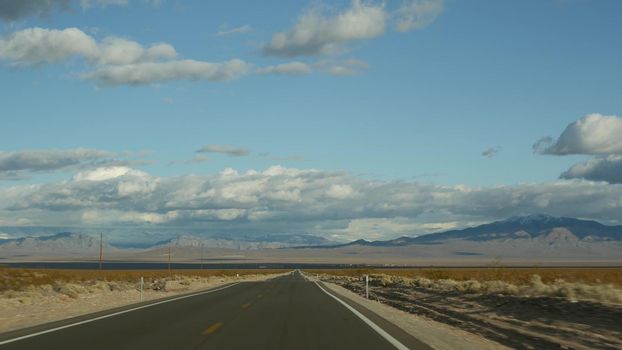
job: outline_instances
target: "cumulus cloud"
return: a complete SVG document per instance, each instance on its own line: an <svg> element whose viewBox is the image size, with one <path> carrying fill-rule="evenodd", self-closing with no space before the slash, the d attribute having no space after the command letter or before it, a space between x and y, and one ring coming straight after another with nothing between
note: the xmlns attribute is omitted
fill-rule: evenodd
<svg viewBox="0 0 622 350"><path fill-rule="evenodd" d="M71 180L38 185L0 187L0 222L10 222L14 217L38 225L132 225L157 225L162 228L200 228L210 232L228 234L243 232L253 235L269 232L312 233L326 235L354 235L353 229L363 229L375 238L387 238L397 235L421 233L524 214L545 212L552 215L583 217L606 221L622 220L622 185L576 180L560 180L548 183L488 187L446 186L415 182L370 180L341 172L287 168L277 166L260 171L239 172L229 168L216 175L159 177L127 168L106 168L83 172Z"/></svg>
<svg viewBox="0 0 622 350"><path fill-rule="evenodd" d="M327 197L335 199L346 199L351 197L354 195L354 191L352 187L350 185L344 184L346 185L340 184L334 184L336 185L332 185L327 189L326 194Z"/></svg>
<svg viewBox="0 0 622 350"><path fill-rule="evenodd" d="M97 64L104 65L119 65L143 62L157 61L163 59L173 59L177 57L177 52L171 45L164 43L160 43L154 44L147 48L134 41L123 38L111 37L103 40L99 45L98 52L92 59L96 60Z"/></svg>
<svg viewBox="0 0 622 350"><path fill-rule="evenodd" d="M273 66L261 67L257 69L257 73L262 74L290 75L306 75L311 73L312 71L311 67L306 63L294 61L295 62L291 62L275 65Z"/></svg>
<svg viewBox="0 0 622 350"><path fill-rule="evenodd" d="M10 61L12 64L20 66L59 62L74 56L80 56L85 58L91 63L99 65L118 65L160 60L161 59L174 59L177 55L175 50L170 44L158 43L146 48L134 41L123 38L113 37L106 38L99 43L93 38L79 29L75 28L69 28L62 30L58 30L39 28L29 28L15 32L0 40L0 58Z"/></svg>
<svg viewBox="0 0 622 350"><path fill-rule="evenodd" d="M83 79L95 81L99 86L138 85L154 84L176 80L188 80L227 81L237 78L251 70L251 65L239 59L216 63L192 60L182 60L176 59L178 55L174 47L165 43L157 43L147 47L126 38L108 37L99 42L79 29L73 28L58 30L39 28L31 28L18 31L0 39L0 58L18 66L36 65L63 61L75 56L84 58L93 69L77 76Z"/></svg>
<svg viewBox="0 0 622 350"><path fill-rule="evenodd" d="M444 0L409 0L405 2L393 13L387 12L384 5L360 0L352 0L350 7L335 15L327 15L316 7L302 14L291 29L274 34L270 42L266 43L262 49L264 54L274 56L288 57L303 56L314 56L342 52L347 43L375 38L384 34L388 21L395 21L395 30L402 32L423 28L434 22L444 9ZM334 66L335 75L352 75L352 69L344 66Z"/></svg>
<svg viewBox="0 0 622 350"><path fill-rule="evenodd" d="M611 183L622 183L622 118L615 116L607 116L595 113L587 115L579 120L568 125L556 141L550 136L541 138L533 146L534 152L537 153L557 156L576 154L595 155L595 157L583 163L579 163L572 166L560 175L560 178L569 179L580 178L595 181L605 181Z"/></svg>
<svg viewBox="0 0 622 350"><path fill-rule="evenodd" d="M28 28L13 33L0 39L0 59L9 61L15 65L33 65L37 64L58 62L67 59L72 56L77 55L89 58L96 58L100 49L94 39L82 31L76 28L70 28L62 30L52 30L40 28Z"/></svg>
<svg viewBox="0 0 622 350"><path fill-rule="evenodd" d="M74 181L103 181L116 178L127 175L138 176L146 176L146 173L126 167L122 166L113 166L109 167L103 167L93 170L79 173L74 176Z"/></svg>
<svg viewBox="0 0 622 350"><path fill-rule="evenodd" d="M396 30L400 32L404 32L415 29L421 29L434 22L444 9L444 4L443 0L411 0L406 2L398 9L397 14Z"/></svg>
<svg viewBox="0 0 622 350"><path fill-rule="evenodd" d="M423 232L427 233L453 229L459 226L457 222L434 222L422 223L415 219L397 217L395 218L367 218L350 220L345 228L340 228L330 231L329 237L336 241L350 241L358 239L375 240L381 240L390 237L398 237Z"/></svg>
<svg viewBox="0 0 622 350"><path fill-rule="evenodd" d="M303 14L292 28L286 31L274 34L270 42L264 45L263 50L264 54L269 55L287 57L316 55L336 52L342 49L344 44L354 41L375 38L384 33L388 16L382 5L368 4L358 0L353 0L350 7L335 16L325 16L317 8Z"/></svg>
<svg viewBox="0 0 622 350"><path fill-rule="evenodd" d="M132 64L106 66L98 68L91 72L85 73L80 75L81 78L94 81L101 86L136 85L156 84L176 80L189 80L193 81L204 80L216 82L227 81L235 79L247 73L250 69L250 65L242 60L236 59L220 63L214 63L190 60L180 60L165 62L144 62Z"/></svg>
<svg viewBox="0 0 622 350"><path fill-rule="evenodd" d="M231 145L227 145L209 144L211 145L206 145L202 147L195 152L200 153L219 153L237 157L242 156L246 156L250 153L248 149L240 147L236 147Z"/></svg>
<svg viewBox="0 0 622 350"><path fill-rule="evenodd" d="M622 156L618 155L608 155L610 156L596 157L585 162L573 165L568 170L561 174L561 178L569 179L580 178L595 181L604 181L612 183L622 184Z"/></svg>
<svg viewBox="0 0 622 350"><path fill-rule="evenodd" d="M622 118L615 116L607 116L595 113L586 116L579 120L568 125L556 141L549 137L545 137L539 140L534 146L534 151L543 154L558 155L581 154L601 155L612 154L622 154Z"/></svg>

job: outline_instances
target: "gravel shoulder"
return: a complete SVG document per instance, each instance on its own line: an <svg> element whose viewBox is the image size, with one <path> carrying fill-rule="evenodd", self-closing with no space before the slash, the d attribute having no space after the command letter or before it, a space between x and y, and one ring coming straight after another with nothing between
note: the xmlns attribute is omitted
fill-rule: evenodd
<svg viewBox="0 0 622 350"><path fill-rule="evenodd" d="M414 336L438 349L476 348L553 349L622 349L622 304L592 300L580 300L565 297L524 295L459 291L448 289L423 288L407 280L378 275L370 281L370 300L361 297L365 292L363 282L357 278L348 277L322 276L321 280L335 290L357 300L365 306L410 332Z"/></svg>
<svg viewBox="0 0 622 350"><path fill-rule="evenodd" d="M500 344L485 338L433 320L406 312L374 300L367 299L343 287L333 283L327 282L323 282L330 290L340 295L350 299L361 305L399 327L411 335L435 349L444 350L454 349L477 350L510 349Z"/></svg>

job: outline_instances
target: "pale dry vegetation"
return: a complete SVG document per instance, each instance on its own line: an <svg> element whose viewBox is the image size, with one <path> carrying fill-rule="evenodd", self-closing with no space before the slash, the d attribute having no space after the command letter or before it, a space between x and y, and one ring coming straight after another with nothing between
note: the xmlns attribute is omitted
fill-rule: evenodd
<svg viewBox="0 0 622 350"><path fill-rule="evenodd" d="M284 272L280 270L144 270L69 270L0 268L0 296L15 299L26 304L39 296L52 296L57 294L66 296L70 298L77 298L81 295L113 291L121 291L138 290L140 278L144 277L144 289L154 291L181 290L195 282L207 282L214 279L262 274L274 274Z"/></svg>
<svg viewBox="0 0 622 350"><path fill-rule="evenodd" d="M286 271L261 269L248 270L160 270L47 270L0 268L0 332L58 320L144 301L176 296L180 294L199 291L241 281L264 280ZM144 290L140 292L140 277L144 277Z"/></svg>
<svg viewBox="0 0 622 350"><path fill-rule="evenodd" d="M499 294L528 297L561 297L570 300L588 300L612 303L622 303L622 268L508 268L496 267L490 268L421 269L363 269L341 270L311 270L307 272L340 278L358 280L364 275L369 275L371 279L370 283L385 286L398 286L435 290L441 292L456 292L474 294Z"/></svg>
<svg viewBox="0 0 622 350"><path fill-rule="evenodd" d="M200 278L241 276L259 274L271 274L285 272L285 270L251 269L232 270L234 269L212 270L164 270L66 270L42 269L24 269L0 268L0 292L12 290L15 291L23 290L34 286L51 285L59 283L66 283L85 284L99 282L127 282L134 283L143 277L146 282L152 282L158 280L165 279L172 280L186 278Z"/></svg>
<svg viewBox="0 0 622 350"><path fill-rule="evenodd" d="M615 268L507 268L496 266L488 268L402 269L353 270L327 270L305 271L325 282L334 283L362 296L367 295L363 275L370 275L369 294L370 299L403 311L473 333L511 348L534 349L622 349L622 327L618 321L622 319L622 302L621 269Z"/></svg>

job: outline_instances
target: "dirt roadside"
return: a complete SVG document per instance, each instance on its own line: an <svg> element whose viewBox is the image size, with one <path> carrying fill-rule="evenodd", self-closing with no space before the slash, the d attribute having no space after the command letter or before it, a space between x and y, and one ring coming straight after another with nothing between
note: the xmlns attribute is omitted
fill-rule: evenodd
<svg viewBox="0 0 622 350"><path fill-rule="evenodd" d="M544 349L622 349L622 305L618 304L583 300L571 300L555 297L526 297L498 294L474 294L419 288L398 283L390 283L377 279L370 281L370 301L359 296L364 294L364 283L352 278L342 278L331 276L321 276L322 281L352 298L357 297L361 303L371 309L375 308L379 314L403 328L411 327L413 335L434 347L441 349L466 348L469 339L490 341L487 348ZM445 332L433 330L440 325L447 327ZM465 333L470 336L462 338L456 332ZM434 322L434 327L428 326L425 322ZM454 339L462 339L462 343L455 343ZM484 348L483 344L472 348ZM438 340L441 344L433 344Z"/></svg>

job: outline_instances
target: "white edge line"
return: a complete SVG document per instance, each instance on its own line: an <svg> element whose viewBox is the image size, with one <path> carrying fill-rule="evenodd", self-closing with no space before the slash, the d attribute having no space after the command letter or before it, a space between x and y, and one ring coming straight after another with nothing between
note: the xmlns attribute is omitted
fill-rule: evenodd
<svg viewBox="0 0 622 350"><path fill-rule="evenodd" d="M29 338L37 336L44 334L53 332L71 327L80 325L111 317L146 308L162 304L196 296L209 293L219 291L231 287L242 282L237 282L232 284L219 288L183 296L165 300L129 309L93 318L62 326L38 332L3 341L0 342L0 345L2 345Z"/></svg>
<svg viewBox="0 0 622 350"><path fill-rule="evenodd" d="M390 343L396 348L402 350L409 350L409 348L404 345L365 316L357 310L337 297L327 291L316 281L314 282L323 292L327 294L331 297L336 300L348 309L354 314L362 320L386 340Z"/></svg>

